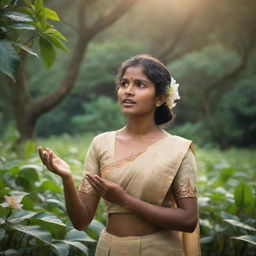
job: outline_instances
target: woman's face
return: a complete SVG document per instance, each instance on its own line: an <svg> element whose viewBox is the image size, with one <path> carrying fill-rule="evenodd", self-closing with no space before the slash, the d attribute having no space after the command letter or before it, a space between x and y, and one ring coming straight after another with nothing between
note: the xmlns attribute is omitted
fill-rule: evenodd
<svg viewBox="0 0 256 256"><path fill-rule="evenodd" d="M142 66L137 66L133 67L128 67L125 72L118 86L118 99L120 106L121 110L124 114L131 115L141 115L150 114L154 113L156 105L159 101L159 97L156 97L155 87L154 85L143 72Z"/></svg>

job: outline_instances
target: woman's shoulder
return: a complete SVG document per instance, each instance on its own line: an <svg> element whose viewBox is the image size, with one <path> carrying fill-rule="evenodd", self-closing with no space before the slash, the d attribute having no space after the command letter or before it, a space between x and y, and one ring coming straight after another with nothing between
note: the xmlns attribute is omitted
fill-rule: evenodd
<svg viewBox="0 0 256 256"><path fill-rule="evenodd" d="M108 143L106 142L114 138L115 138L116 131L106 131L108 132L101 133L97 135L93 138L92 143L96 143L96 144L100 143L100 144L104 143Z"/></svg>
<svg viewBox="0 0 256 256"><path fill-rule="evenodd" d="M178 135L167 132L171 139L177 141L177 142L181 142L182 143L183 142L190 143L193 141L189 139Z"/></svg>

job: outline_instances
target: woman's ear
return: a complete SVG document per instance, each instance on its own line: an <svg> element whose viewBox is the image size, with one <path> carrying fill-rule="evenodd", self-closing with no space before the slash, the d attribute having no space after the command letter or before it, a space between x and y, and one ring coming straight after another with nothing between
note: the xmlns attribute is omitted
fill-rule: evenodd
<svg viewBox="0 0 256 256"><path fill-rule="evenodd" d="M162 96L158 96L156 99L156 107L158 107L162 105L166 100L166 96L164 95L160 95Z"/></svg>

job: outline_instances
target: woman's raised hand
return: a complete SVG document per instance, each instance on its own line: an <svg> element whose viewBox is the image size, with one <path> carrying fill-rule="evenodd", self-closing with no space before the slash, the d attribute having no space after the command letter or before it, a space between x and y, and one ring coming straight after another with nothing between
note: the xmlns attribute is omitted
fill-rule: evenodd
<svg viewBox="0 0 256 256"><path fill-rule="evenodd" d="M44 149L43 147L39 146L38 149L40 157L43 163L47 168L49 170L52 172L57 174L63 178L68 178L72 177L72 173L69 166L65 161L60 158L49 148Z"/></svg>

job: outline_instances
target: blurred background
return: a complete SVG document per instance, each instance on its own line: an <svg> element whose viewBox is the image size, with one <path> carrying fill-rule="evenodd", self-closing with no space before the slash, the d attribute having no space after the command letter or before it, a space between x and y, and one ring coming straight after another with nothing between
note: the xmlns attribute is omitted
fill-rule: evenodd
<svg viewBox="0 0 256 256"><path fill-rule="evenodd" d="M88 146L93 136L99 133L120 128L125 124L125 119L119 111L116 97L114 80L119 66L126 59L137 54L146 53L158 58L166 64L171 74L180 85L179 89L181 98L175 107L176 121L166 129L170 132L193 140L197 147L197 156L199 173L202 245L203 255L255 255L256 247L255 195L256 181L256 165L255 154L256 130L256 2L252 0L225 0L221 1L207 0L180 1L176 0L106 0L48 1L44 0L44 5L58 14L60 21L48 10L49 23L60 32L65 38L55 32L49 31L49 27L36 24L39 38L43 37L49 41L32 39L33 44L26 44L41 58L19 51L20 69L16 72L15 81L7 76L5 72L0 73L0 130L2 171L8 171L7 163L19 159L18 168L27 162L39 166L39 161L35 154L37 144L50 146L58 153L69 161L75 170L77 183L81 179L83 160ZM13 36L13 40L30 38L26 30L23 35ZM99 213L97 219L104 225L105 218L103 213ZM29 6L30 1L18 1L17 4ZM17 184L8 184L9 188L17 190ZM2 52L0 58L0 64L6 61ZM25 142L21 148L16 149L19 142ZM29 15L29 9L18 9ZM51 211L64 217L64 213ZM41 204L40 199L33 204Z"/></svg>

